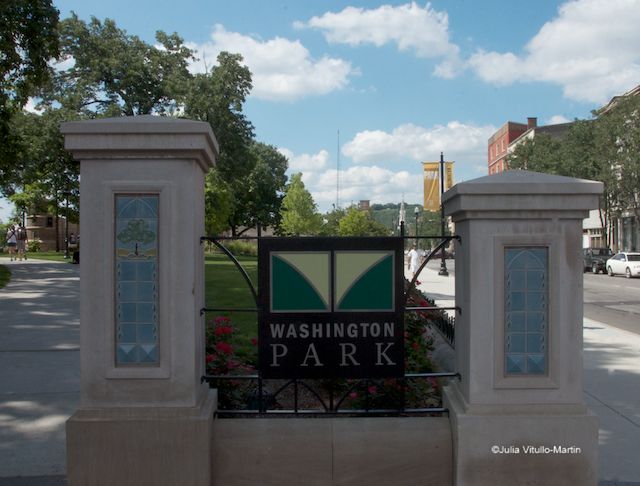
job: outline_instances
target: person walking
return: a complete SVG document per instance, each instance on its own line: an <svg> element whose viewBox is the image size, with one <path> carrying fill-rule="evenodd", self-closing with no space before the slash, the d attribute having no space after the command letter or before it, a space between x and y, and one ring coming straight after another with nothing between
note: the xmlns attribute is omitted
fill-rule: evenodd
<svg viewBox="0 0 640 486"><path fill-rule="evenodd" d="M15 225L11 225L7 230L6 241L8 249L8 252L10 256L10 262L16 259L17 238Z"/></svg>
<svg viewBox="0 0 640 486"><path fill-rule="evenodd" d="M18 257L21 262L22 259L27 260L26 249L27 239L27 235L26 228L20 222L16 230L17 248Z"/></svg>
<svg viewBox="0 0 640 486"><path fill-rule="evenodd" d="M420 259L421 255L418 249L416 244L413 244L412 249L408 252L409 262L409 268L412 273L412 278L414 278L418 270L420 263Z"/></svg>

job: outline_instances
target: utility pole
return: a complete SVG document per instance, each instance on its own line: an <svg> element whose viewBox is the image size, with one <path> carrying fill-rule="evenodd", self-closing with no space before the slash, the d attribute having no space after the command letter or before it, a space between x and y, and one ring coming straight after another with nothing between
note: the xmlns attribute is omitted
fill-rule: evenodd
<svg viewBox="0 0 640 486"><path fill-rule="evenodd" d="M444 159L443 152L441 152L440 161L440 201L441 209L440 207L441 217L441 234L444 238L445 234L445 219L443 199L444 189L444 176L445 172L444 167ZM449 276L449 274L446 266L444 245L441 249L441 262L440 269L438 274L442 276Z"/></svg>

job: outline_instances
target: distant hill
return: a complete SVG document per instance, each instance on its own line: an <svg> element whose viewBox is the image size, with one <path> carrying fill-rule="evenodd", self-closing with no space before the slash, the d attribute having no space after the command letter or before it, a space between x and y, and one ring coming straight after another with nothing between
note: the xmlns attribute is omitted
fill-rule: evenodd
<svg viewBox="0 0 640 486"><path fill-rule="evenodd" d="M419 234L425 236L440 234L440 213L430 211L424 212L422 205L405 203L405 221L406 235L415 234L415 208L419 208L419 217L418 221L419 229ZM372 218L391 230L397 231L400 205L400 203L390 203L386 204L373 204L370 209Z"/></svg>

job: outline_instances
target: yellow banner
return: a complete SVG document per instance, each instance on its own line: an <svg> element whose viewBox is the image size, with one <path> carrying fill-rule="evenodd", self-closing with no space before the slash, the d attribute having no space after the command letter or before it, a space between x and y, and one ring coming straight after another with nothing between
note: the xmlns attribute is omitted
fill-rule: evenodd
<svg viewBox="0 0 640 486"><path fill-rule="evenodd" d="M431 211L438 211L440 208L440 179L439 175L440 169L440 162L423 162L424 190L424 210ZM445 162L445 179L445 191L449 189L453 186L453 162Z"/></svg>
<svg viewBox="0 0 640 486"><path fill-rule="evenodd" d="M427 162L423 163L424 183L424 201L423 206L425 211L435 211L439 210L440 201L439 192L440 194L439 183L439 163Z"/></svg>

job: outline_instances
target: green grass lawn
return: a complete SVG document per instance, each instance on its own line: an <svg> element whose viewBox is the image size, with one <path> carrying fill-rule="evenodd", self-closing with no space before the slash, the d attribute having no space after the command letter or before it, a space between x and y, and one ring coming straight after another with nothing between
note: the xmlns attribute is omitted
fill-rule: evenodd
<svg viewBox="0 0 640 486"><path fill-rule="evenodd" d="M256 306L248 286L239 271L234 264L226 255L211 254L205 256L205 307L210 308L255 308ZM223 312L213 311L207 313L206 318L208 322L218 316L227 316L231 318L235 329L234 343L240 358L251 361L256 359L256 349L251 343L251 339L258 337L257 312ZM238 259L249 275L257 291L257 257L238 257Z"/></svg>
<svg viewBox="0 0 640 486"><path fill-rule="evenodd" d="M6 267L2 265L0 265L0 289L6 286L9 282L11 277L11 273L9 269Z"/></svg>
<svg viewBox="0 0 640 486"><path fill-rule="evenodd" d="M33 259L54 261L58 261L62 262L71 261L71 258L67 259L64 259L64 251L60 252L50 251L46 252L27 252L27 259ZM9 253L1 253L0 258L9 258Z"/></svg>

